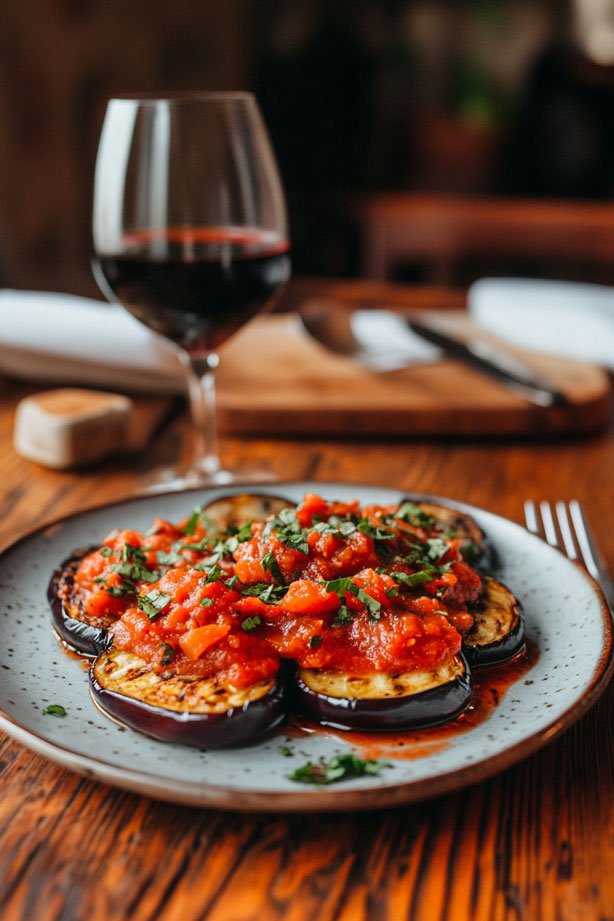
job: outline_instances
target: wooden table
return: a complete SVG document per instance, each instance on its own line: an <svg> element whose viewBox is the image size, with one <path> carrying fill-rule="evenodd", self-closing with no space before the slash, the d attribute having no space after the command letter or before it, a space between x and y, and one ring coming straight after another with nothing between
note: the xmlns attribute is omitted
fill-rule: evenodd
<svg viewBox="0 0 614 921"><path fill-rule="evenodd" d="M613 686L575 726L537 754L488 781L449 796L390 811L332 815L248 815L200 811L157 802L95 783L53 765L7 738L0 740L0 917L5 921L254 921L487 921L610 921L614 916L614 691ZM366 482L446 495L473 503L520 522L524 498L581 499L610 565L614 568L613 491L614 448L611 436L603 435L545 442L416 441L223 439L224 460L270 468L286 478ZM132 470L119 461L82 473L53 473L20 459L11 449L12 409L26 388L5 384L0 391L1 541L4 545L39 522L131 493L151 467L177 452L186 428L179 418ZM375 288L351 282L335 290L341 296L366 300ZM388 302L415 302L408 292L386 290ZM420 294L423 306L442 303L443 293ZM287 297L290 302L303 290L296 286Z"/></svg>

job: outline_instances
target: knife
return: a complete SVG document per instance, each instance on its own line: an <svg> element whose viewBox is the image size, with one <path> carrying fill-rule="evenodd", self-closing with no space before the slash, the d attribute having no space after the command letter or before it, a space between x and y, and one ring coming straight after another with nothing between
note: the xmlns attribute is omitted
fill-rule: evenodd
<svg viewBox="0 0 614 921"><path fill-rule="evenodd" d="M450 357L487 374L503 383L523 398L536 405L544 407L568 406L570 401L560 390L554 388L545 380L513 355L502 351L483 340L476 340L466 343L413 318L405 317L405 321L411 331L431 343L438 346Z"/></svg>

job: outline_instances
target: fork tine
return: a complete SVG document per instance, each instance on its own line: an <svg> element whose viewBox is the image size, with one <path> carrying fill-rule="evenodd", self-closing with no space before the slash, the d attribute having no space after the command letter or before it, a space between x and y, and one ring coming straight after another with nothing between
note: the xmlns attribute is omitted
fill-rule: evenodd
<svg viewBox="0 0 614 921"><path fill-rule="evenodd" d="M593 578L599 580L600 570L605 570L605 564L600 560L588 525L583 515L581 507L577 500L571 500L569 504L569 509L579 547L584 564Z"/></svg>
<svg viewBox="0 0 614 921"><path fill-rule="evenodd" d="M525 500L524 509L527 530L544 540L559 551L563 551L571 561L579 561L600 586L610 611L614 616L614 583L605 563L599 552L595 541L578 500L571 500L568 504L561 500L555 503L556 521L549 501L543 500L537 505L533 500Z"/></svg>
<svg viewBox="0 0 614 921"><path fill-rule="evenodd" d="M533 534L540 535L540 528L538 523L535 503L529 499L525 500L524 507L525 520L527 529Z"/></svg>
<svg viewBox="0 0 614 921"><path fill-rule="evenodd" d="M571 527L566 503L560 500L555 503L555 510L559 528L562 538L565 551L569 559L577 561L578 557Z"/></svg>
<svg viewBox="0 0 614 921"><path fill-rule="evenodd" d="M552 546L559 549L559 542L554 521L551 507L549 502L545 500L542 500L539 505L546 541Z"/></svg>

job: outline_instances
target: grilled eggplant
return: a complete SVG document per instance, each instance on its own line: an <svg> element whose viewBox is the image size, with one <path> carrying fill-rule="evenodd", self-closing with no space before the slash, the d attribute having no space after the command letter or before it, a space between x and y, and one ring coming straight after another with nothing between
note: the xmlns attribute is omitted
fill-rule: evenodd
<svg viewBox="0 0 614 921"><path fill-rule="evenodd" d="M226 531L230 529L239 529L250 521L266 519L269 515L278 514L282 509L295 507L293 503L282 497L271 495L253 493L255 494L239 494L224 496L215 500L203 508L202 514L216 526L219 531Z"/></svg>
<svg viewBox="0 0 614 921"><path fill-rule="evenodd" d="M234 690L219 683L216 678L195 678L155 671L136 655L113 649L97 657L90 670L90 693L95 704L107 715L135 730L159 740L186 744L202 748L223 748L245 743L277 725L284 718L281 707L282 687L275 679L264 680L241 690Z"/></svg>
<svg viewBox="0 0 614 921"><path fill-rule="evenodd" d="M453 532L464 540L461 549L462 556L468 564L483 571L490 572L495 571L497 567L497 559L495 550L482 529L471 516L457 509L436 502L424 501L409 499L423 514L435 520L435 526L446 532Z"/></svg>
<svg viewBox="0 0 614 921"><path fill-rule="evenodd" d="M433 670L390 675L377 673L365 676L353 676L333 671L302 669L298 671L296 679L298 705L305 714L323 724L337 729L376 731L406 730L432 726L452 720L466 709L471 700L472 684L470 671L463 656L458 654L448 663Z"/></svg>
<svg viewBox="0 0 614 921"><path fill-rule="evenodd" d="M75 589L75 572L85 556L97 548L91 547L76 552L56 569L48 585L47 596L51 608L53 625L62 640L70 647L81 654L94 657L108 648L111 642L108 629L116 619L110 616L89 617L85 612Z"/></svg>
<svg viewBox="0 0 614 921"><path fill-rule="evenodd" d="M493 578L485 577L483 597L471 611L474 618L474 628L464 637L463 650L468 662L474 667L498 665L509 660L524 649L525 639L524 615L521 604L507 587Z"/></svg>

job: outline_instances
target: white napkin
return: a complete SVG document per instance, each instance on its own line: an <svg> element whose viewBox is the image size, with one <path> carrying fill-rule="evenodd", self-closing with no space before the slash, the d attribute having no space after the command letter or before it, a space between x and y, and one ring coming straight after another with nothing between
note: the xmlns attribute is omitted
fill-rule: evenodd
<svg viewBox="0 0 614 921"><path fill-rule="evenodd" d="M469 290L468 305L471 316L476 323L512 343L542 352L602 365L614 370L614 287L560 281L485 278L475 283Z"/></svg>
<svg viewBox="0 0 614 921"><path fill-rule="evenodd" d="M185 379L178 353L174 348L137 321L120 306L65 294L8 290L0 290L0 372L13 377L34 381L88 384L92 386L166 393L183 393Z"/></svg>

